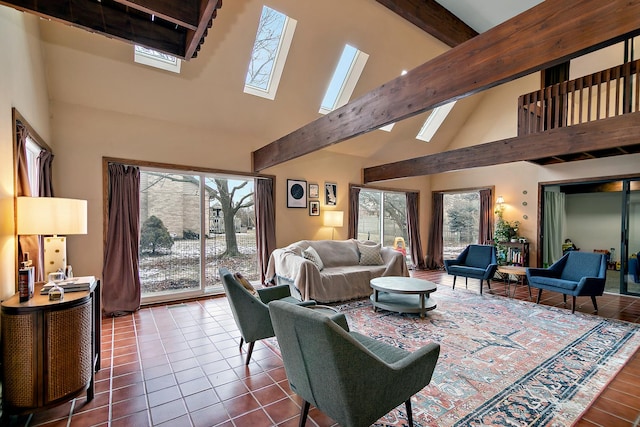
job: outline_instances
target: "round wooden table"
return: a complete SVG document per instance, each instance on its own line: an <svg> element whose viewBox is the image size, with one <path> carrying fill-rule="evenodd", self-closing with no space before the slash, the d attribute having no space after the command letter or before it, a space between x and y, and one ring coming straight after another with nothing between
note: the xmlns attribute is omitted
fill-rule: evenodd
<svg viewBox="0 0 640 427"><path fill-rule="evenodd" d="M501 266L498 266L497 270L503 278L505 283L507 296L511 297L515 296L515 293L517 289L517 285L521 283L524 285L526 278L526 267L520 266L505 265ZM516 276L516 281L514 282L514 286L513 295L511 295L510 288L511 282L510 275ZM529 286L529 298L531 301L531 290Z"/></svg>
<svg viewBox="0 0 640 427"><path fill-rule="evenodd" d="M435 283L428 281L409 277L395 276L386 276L373 279L369 282L374 291L370 298L374 308L374 312L378 308L403 313L419 313L421 318L424 318L426 312L435 309L437 306L435 301L429 297L431 293L436 291L437 287Z"/></svg>

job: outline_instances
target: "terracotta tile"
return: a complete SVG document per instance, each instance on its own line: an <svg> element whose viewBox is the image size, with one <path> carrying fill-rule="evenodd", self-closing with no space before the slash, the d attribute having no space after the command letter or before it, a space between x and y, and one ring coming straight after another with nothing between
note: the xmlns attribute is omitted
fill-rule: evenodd
<svg viewBox="0 0 640 427"><path fill-rule="evenodd" d="M143 383L137 383L132 385L112 390L112 403L130 399L138 396L145 395L145 388Z"/></svg>
<svg viewBox="0 0 640 427"><path fill-rule="evenodd" d="M140 412L147 412L148 408L147 403L147 397L143 395L142 396L138 396L131 399L117 402L112 405L112 419L117 419L121 418Z"/></svg>
<svg viewBox="0 0 640 427"><path fill-rule="evenodd" d="M215 392L211 389L207 389L184 397L185 402L189 411L192 412L220 402L220 400Z"/></svg>
<svg viewBox="0 0 640 427"><path fill-rule="evenodd" d="M229 420L229 417L224 407L221 403L211 405L199 410L193 411L190 414L194 427L205 427L216 426Z"/></svg>
<svg viewBox="0 0 640 427"><path fill-rule="evenodd" d="M241 381L234 381L225 384L217 385L214 384L214 390L221 400L225 400L233 398L242 395L247 394L249 390L247 388L245 384Z"/></svg>
<svg viewBox="0 0 640 427"><path fill-rule="evenodd" d="M99 408L88 411L83 412L73 415L71 419L71 426L76 427L86 427L99 425L104 423L106 425L109 420L109 406L104 406Z"/></svg>
<svg viewBox="0 0 640 427"><path fill-rule="evenodd" d="M256 427L265 426L265 427L273 425L273 422L264 410L259 409L245 414L233 419L234 424L238 426L249 426Z"/></svg>
<svg viewBox="0 0 640 427"><path fill-rule="evenodd" d="M251 394L246 394L236 397L232 398L228 400L223 400L222 403L232 419L246 413L254 410L261 406L259 404Z"/></svg>
<svg viewBox="0 0 640 427"><path fill-rule="evenodd" d="M273 384L266 387L257 390L251 391L254 396L262 406L265 406L276 401L289 397L277 384Z"/></svg>
<svg viewBox="0 0 640 427"><path fill-rule="evenodd" d="M134 414L128 415L118 419L114 419L111 423L111 427L138 427L151 426L150 417L150 413L147 411L143 411Z"/></svg>
<svg viewBox="0 0 640 427"><path fill-rule="evenodd" d="M158 406L169 402L175 400L181 399L182 395L179 388L176 386L173 386L149 393L147 395L149 406L152 407Z"/></svg>
<svg viewBox="0 0 640 427"><path fill-rule="evenodd" d="M193 394L199 392L209 389L213 390L211 385L206 377L202 377L204 378L199 378L186 382L178 384L183 396L188 396Z"/></svg>
<svg viewBox="0 0 640 427"><path fill-rule="evenodd" d="M148 393L154 392L163 389L178 385L173 374L168 374L170 375L166 375L145 381L146 388Z"/></svg>
<svg viewBox="0 0 640 427"><path fill-rule="evenodd" d="M157 406L150 408L152 423L155 425L171 420L181 417L183 415L187 414L186 408L183 400L179 399Z"/></svg>
<svg viewBox="0 0 640 427"><path fill-rule="evenodd" d="M264 409L269 415L276 423L282 422L296 416L300 414L301 407L297 405L294 401L288 398L286 398L265 406L264 405Z"/></svg>

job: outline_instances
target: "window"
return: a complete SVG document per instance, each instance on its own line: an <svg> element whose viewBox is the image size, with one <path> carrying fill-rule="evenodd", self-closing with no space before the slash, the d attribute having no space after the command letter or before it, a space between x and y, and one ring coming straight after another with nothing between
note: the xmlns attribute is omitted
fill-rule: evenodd
<svg viewBox="0 0 640 427"><path fill-rule="evenodd" d="M480 199L480 195L478 191L473 192L455 193L445 193L443 196L443 255L444 259L451 259L457 257L467 245L477 243L479 235Z"/></svg>
<svg viewBox="0 0 640 427"><path fill-rule="evenodd" d="M38 157L43 149L29 136L27 136L26 151L28 175L29 177L29 185L32 196L39 196L39 182L40 178L39 173L40 169L38 166Z"/></svg>
<svg viewBox="0 0 640 427"><path fill-rule="evenodd" d="M296 27L298 21L268 7L264 6L261 15L245 81L244 92L269 99L275 99L276 93Z"/></svg>
<svg viewBox="0 0 640 427"><path fill-rule="evenodd" d="M406 218L406 194L402 192L385 191L379 190L361 189L359 196L359 207L358 230L357 238L360 240L370 240L379 242L384 246L393 246L396 237L402 237L407 245L409 244ZM407 256L409 257L410 251L407 247Z"/></svg>
<svg viewBox="0 0 640 427"><path fill-rule="evenodd" d="M321 104L320 113L326 114L344 105L349 101L358 80L368 59L369 55L347 44L344 48L329 85Z"/></svg>
<svg viewBox="0 0 640 427"><path fill-rule="evenodd" d="M446 118L454 106L457 101L454 101L436 108L432 111L426 120L421 129L416 137L416 138L429 143Z"/></svg>
<svg viewBox="0 0 640 427"><path fill-rule="evenodd" d="M146 48L135 44L134 53L134 62L176 73L180 73L181 67L181 60L173 56L151 49Z"/></svg>
<svg viewBox="0 0 640 427"><path fill-rule="evenodd" d="M178 295L188 296L211 292L222 292L222 287L218 275L218 268L223 265L233 272L240 272L250 280L259 280L257 258L253 190L254 178L242 178L210 174L196 174L178 171L141 168L140 181L140 267L141 291L144 302L173 299Z"/></svg>

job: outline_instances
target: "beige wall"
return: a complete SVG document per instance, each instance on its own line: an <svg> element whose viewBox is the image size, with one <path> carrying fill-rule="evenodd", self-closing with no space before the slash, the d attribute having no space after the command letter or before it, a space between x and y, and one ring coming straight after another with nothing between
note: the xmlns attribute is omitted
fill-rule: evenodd
<svg viewBox="0 0 640 427"><path fill-rule="evenodd" d="M15 273L16 245L14 234L14 216L13 143L12 107L16 107L34 129L51 146L48 116L48 99L42 58L38 24L38 18L0 6L0 50L4 59L0 62L0 300L14 294L16 281Z"/></svg>

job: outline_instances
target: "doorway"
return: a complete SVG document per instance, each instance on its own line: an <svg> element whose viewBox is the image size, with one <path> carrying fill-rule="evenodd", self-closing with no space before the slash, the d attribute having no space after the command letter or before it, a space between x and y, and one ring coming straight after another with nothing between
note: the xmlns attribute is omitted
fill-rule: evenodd
<svg viewBox="0 0 640 427"><path fill-rule="evenodd" d="M569 240L579 250L589 252L604 252L608 258L607 284L605 292L640 296L640 284L637 256L640 249L640 176L626 176L601 178L590 180L544 183L540 184L540 200L539 243L538 265L547 266L562 256L562 245Z"/></svg>

